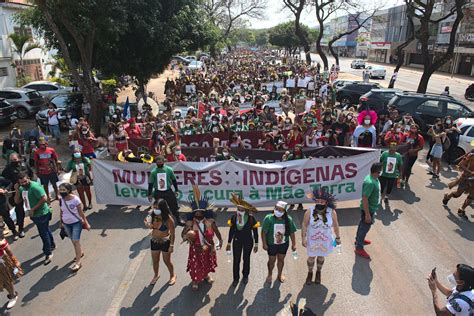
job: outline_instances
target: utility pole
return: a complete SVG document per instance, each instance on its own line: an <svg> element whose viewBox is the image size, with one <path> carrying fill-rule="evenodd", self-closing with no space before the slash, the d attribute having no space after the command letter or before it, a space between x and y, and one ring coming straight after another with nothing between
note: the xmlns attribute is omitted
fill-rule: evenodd
<svg viewBox="0 0 474 316"><path fill-rule="evenodd" d="M452 60L451 78L453 78L456 68L459 58L460 53L459 52L459 32L456 36L456 40L455 51L454 56Z"/></svg>

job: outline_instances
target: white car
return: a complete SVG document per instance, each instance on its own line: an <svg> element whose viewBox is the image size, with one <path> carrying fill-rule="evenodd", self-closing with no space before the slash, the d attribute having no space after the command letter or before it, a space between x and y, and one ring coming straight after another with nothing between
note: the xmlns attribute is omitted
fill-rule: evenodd
<svg viewBox="0 0 474 316"><path fill-rule="evenodd" d="M205 70L204 66L205 67L203 62L199 61L193 61L186 67L191 71L201 71Z"/></svg>
<svg viewBox="0 0 474 316"><path fill-rule="evenodd" d="M196 56L193 56L192 55L184 57L188 60L193 61L197 60Z"/></svg>
<svg viewBox="0 0 474 316"><path fill-rule="evenodd" d="M55 95L72 93L72 87L66 87L56 82L44 81L35 81L27 84L22 87L23 88L32 89L38 91L41 95L50 99Z"/></svg>
<svg viewBox="0 0 474 316"><path fill-rule="evenodd" d="M454 149L456 158L461 156L469 152L474 148L473 144L474 138L474 118L460 118L455 121L455 126L462 132L459 136L458 147Z"/></svg>
<svg viewBox="0 0 474 316"><path fill-rule="evenodd" d="M366 67L365 62L364 60L360 59L356 59L351 62L351 68L360 69L360 68L364 68Z"/></svg>
<svg viewBox="0 0 474 316"><path fill-rule="evenodd" d="M367 68L366 66L366 71L370 72L369 73L369 77L370 79L374 78L378 78L385 79L386 73L386 69L380 66L368 66Z"/></svg>

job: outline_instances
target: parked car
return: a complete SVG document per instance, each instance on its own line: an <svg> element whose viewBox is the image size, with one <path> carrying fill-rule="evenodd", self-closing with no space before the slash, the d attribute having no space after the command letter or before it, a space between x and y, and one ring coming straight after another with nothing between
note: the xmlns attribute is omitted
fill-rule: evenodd
<svg viewBox="0 0 474 316"><path fill-rule="evenodd" d="M368 92L360 97L359 100L358 112L360 112L368 107L372 110L379 112L386 109L388 104L393 97L397 92L403 92L398 89L373 89ZM364 106L362 106L362 102L364 102Z"/></svg>
<svg viewBox="0 0 474 316"><path fill-rule="evenodd" d="M15 122L17 118L17 114L14 106L4 99L0 98L0 126L8 126Z"/></svg>
<svg viewBox="0 0 474 316"><path fill-rule="evenodd" d="M378 78L385 79L386 73L386 69L380 66L368 66L367 68L366 66L366 71L370 72L369 73L369 77L370 79L374 78Z"/></svg>
<svg viewBox="0 0 474 316"><path fill-rule="evenodd" d="M373 89L379 89L381 86L377 83L373 83L353 82L355 83L348 84L343 87L337 91L336 96L336 100L341 103L350 104L356 104L359 102L359 98L364 94L368 92Z"/></svg>
<svg viewBox="0 0 474 316"><path fill-rule="evenodd" d="M474 84L470 84L466 90L465 93L465 98L470 101L474 101Z"/></svg>
<svg viewBox="0 0 474 316"><path fill-rule="evenodd" d="M471 145L474 140L474 118L458 118L454 123L461 132L459 136L458 146L453 150L456 151L452 154L456 157L456 159L467 153L471 151L473 147Z"/></svg>
<svg viewBox="0 0 474 316"><path fill-rule="evenodd" d="M474 112L462 103L450 96L444 96L437 94L426 94L411 92L396 93L387 106L391 107L395 107L402 116L405 112L411 114L417 124L419 125L422 132L426 132L435 121L438 118L442 119L448 115L455 119L463 117L473 117Z"/></svg>
<svg viewBox="0 0 474 316"><path fill-rule="evenodd" d="M60 121L60 126L63 130L65 127L66 113L69 112L71 113L73 117L80 117L83 100L83 96L80 92L67 95L58 95L49 100L58 111L58 117ZM39 111L36 115L36 120L38 124L43 128L48 127L47 115L48 109Z"/></svg>
<svg viewBox="0 0 474 316"><path fill-rule="evenodd" d="M200 61L193 61L186 67L191 71L201 71L205 69L204 63Z"/></svg>
<svg viewBox="0 0 474 316"><path fill-rule="evenodd" d="M196 61L197 60L196 56L190 55L185 57L187 60L193 61Z"/></svg>
<svg viewBox="0 0 474 316"><path fill-rule="evenodd" d="M35 81L27 84L22 87L22 88L26 88L31 89L38 91L41 95L50 99L55 95L72 93L73 89L72 87L66 87L56 82L44 81Z"/></svg>
<svg viewBox="0 0 474 316"><path fill-rule="evenodd" d="M358 69L367 67L366 66L365 61L360 59L356 59L351 62L351 68Z"/></svg>
<svg viewBox="0 0 474 316"><path fill-rule="evenodd" d="M31 89L21 88L2 88L0 91L0 98L6 99L10 104L14 106L17 113L18 118L25 119L37 113L41 108L46 106L47 102L37 91Z"/></svg>
<svg viewBox="0 0 474 316"><path fill-rule="evenodd" d="M345 86L349 84L356 83L360 83L363 81L346 80L340 79L338 79L334 81L333 84L336 89L337 90L338 90Z"/></svg>
<svg viewBox="0 0 474 316"><path fill-rule="evenodd" d="M186 65L190 64L192 60L189 60L182 56L178 55L171 57L171 60L177 62L175 63L180 63L184 65Z"/></svg>

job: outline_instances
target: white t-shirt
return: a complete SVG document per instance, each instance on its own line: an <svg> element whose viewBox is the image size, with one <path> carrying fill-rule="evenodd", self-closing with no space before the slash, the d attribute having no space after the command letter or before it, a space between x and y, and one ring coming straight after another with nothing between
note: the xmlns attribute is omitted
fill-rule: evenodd
<svg viewBox="0 0 474 316"><path fill-rule="evenodd" d="M58 125L59 123L58 115L59 114L55 113L51 115L50 115L54 110L50 111L48 111L48 116L47 114L48 120L48 125L52 126L54 125Z"/></svg>
<svg viewBox="0 0 474 316"><path fill-rule="evenodd" d="M466 301L460 298L454 298L459 292L454 288L453 287L453 291L450 297L448 297L446 307L449 312L454 315L459 316L470 316L472 312L474 312ZM460 293L465 296L471 300L473 303L474 301L474 290L469 290L471 291L465 291Z"/></svg>

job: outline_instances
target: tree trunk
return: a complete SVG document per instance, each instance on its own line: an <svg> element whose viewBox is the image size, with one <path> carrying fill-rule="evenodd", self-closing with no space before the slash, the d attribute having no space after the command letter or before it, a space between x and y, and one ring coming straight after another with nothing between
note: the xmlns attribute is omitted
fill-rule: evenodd
<svg viewBox="0 0 474 316"><path fill-rule="evenodd" d="M231 44L226 44L228 51L228 53L232 51L232 47Z"/></svg>
<svg viewBox="0 0 474 316"><path fill-rule="evenodd" d="M295 32L300 41L303 46L303 47L305 54L306 65L311 65L310 45L309 46L308 40L303 31L301 28L300 22L300 18L301 12L300 12L295 15L296 19L295 20Z"/></svg>
<svg viewBox="0 0 474 316"><path fill-rule="evenodd" d="M396 66L394 70L394 74L391 79L389 84L388 88L394 88L394 87L396 80L395 76L394 75L397 74L404 63L405 53L403 50L412 40L408 41L410 42L405 42L404 44L400 45L397 49L396 56L397 54L397 62Z"/></svg>
<svg viewBox="0 0 474 316"><path fill-rule="evenodd" d="M322 61L323 61L324 69L326 72L329 68L329 66L327 57L323 50L321 45L321 41L323 37L324 30L324 26L323 22L320 18L318 14L317 16L319 24L319 32L316 43L316 49Z"/></svg>
<svg viewBox="0 0 474 316"><path fill-rule="evenodd" d="M426 93L428 86L429 81L431 76L434 72L434 70L425 68L424 70L421 78L417 89L417 93Z"/></svg>
<svg viewBox="0 0 474 316"><path fill-rule="evenodd" d="M334 50L333 43L331 40L328 44L328 47L333 57L334 57L336 66L339 66L339 60L338 53Z"/></svg>

